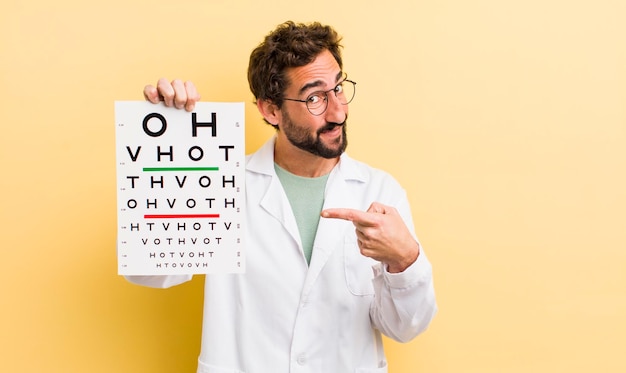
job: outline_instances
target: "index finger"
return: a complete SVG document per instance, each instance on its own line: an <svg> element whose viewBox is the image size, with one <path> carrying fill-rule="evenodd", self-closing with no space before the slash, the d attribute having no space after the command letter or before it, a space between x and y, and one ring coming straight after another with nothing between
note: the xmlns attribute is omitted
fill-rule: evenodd
<svg viewBox="0 0 626 373"><path fill-rule="evenodd" d="M375 225L376 222L373 217L371 212L369 213L354 209L342 208L331 208L322 211L321 216L325 218L337 219L341 219L353 222L353 223L361 225Z"/></svg>

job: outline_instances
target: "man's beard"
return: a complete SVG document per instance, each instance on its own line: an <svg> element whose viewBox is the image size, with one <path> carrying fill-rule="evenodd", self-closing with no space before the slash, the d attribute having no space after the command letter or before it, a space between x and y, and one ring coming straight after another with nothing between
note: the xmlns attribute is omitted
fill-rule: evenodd
<svg viewBox="0 0 626 373"><path fill-rule="evenodd" d="M321 157L329 159L339 157L345 150L347 146L347 136L346 132L347 116L343 123L328 123L317 131L315 136L311 135L309 129L294 124L288 114L284 112L283 116L285 120L283 130L288 140L295 146L300 149ZM320 136L323 132L334 130L338 126L342 126L342 135L333 140L333 145L337 145L334 147L329 147L321 141Z"/></svg>

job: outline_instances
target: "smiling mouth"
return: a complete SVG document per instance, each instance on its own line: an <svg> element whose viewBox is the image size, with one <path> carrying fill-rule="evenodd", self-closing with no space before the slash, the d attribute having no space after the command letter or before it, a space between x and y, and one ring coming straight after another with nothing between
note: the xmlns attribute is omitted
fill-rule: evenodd
<svg viewBox="0 0 626 373"><path fill-rule="evenodd" d="M331 132L335 131L338 127L342 127L343 126L343 122L342 124L330 124L326 126L320 130L320 134L325 133Z"/></svg>

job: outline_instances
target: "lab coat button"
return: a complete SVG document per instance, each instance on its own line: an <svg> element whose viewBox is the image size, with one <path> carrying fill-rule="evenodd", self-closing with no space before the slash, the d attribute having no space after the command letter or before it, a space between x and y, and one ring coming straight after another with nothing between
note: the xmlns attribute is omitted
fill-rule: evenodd
<svg viewBox="0 0 626 373"><path fill-rule="evenodd" d="M299 355L297 359L297 363L300 365L304 365L306 362L306 357L303 353L302 355Z"/></svg>

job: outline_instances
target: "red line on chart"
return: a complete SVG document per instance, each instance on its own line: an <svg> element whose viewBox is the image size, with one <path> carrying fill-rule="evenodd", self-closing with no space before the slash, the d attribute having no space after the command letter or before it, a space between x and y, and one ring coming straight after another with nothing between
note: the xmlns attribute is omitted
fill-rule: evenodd
<svg viewBox="0 0 626 373"><path fill-rule="evenodd" d="M221 216L218 214L160 214L162 215L157 214L155 215L144 215L145 220L146 219L169 219L192 218L218 218Z"/></svg>

